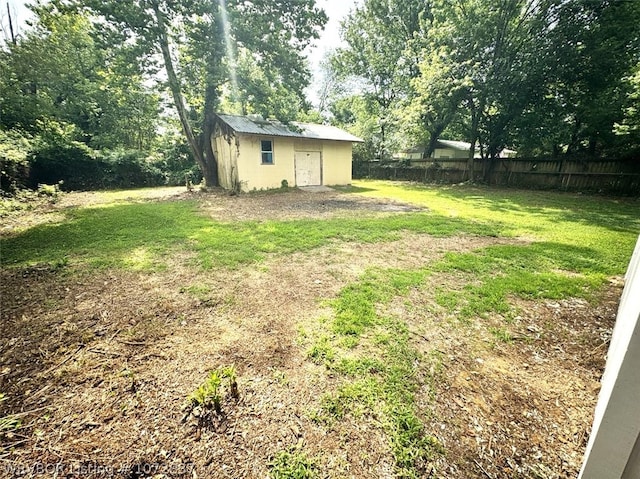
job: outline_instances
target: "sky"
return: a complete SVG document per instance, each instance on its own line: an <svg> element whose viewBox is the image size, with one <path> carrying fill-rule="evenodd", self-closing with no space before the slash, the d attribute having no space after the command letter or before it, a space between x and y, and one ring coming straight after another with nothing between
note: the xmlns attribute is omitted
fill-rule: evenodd
<svg viewBox="0 0 640 479"><path fill-rule="evenodd" d="M321 78L319 68L320 63L327 53L341 46L342 42L340 36L340 24L355 7L362 3L362 0L316 0L317 5L325 10L329 20L324 29L319 40L315 41L313 48L309 49L308 56L313 77L311 86L307 90L307 98L315 105L318 100L317 93L320 88Z"/></svg>
<svg viewBox="0 0 640 479"><path fill-rule="evenodd" d="M340 34L340 22L363 0L316 0L317 5L325 10L328 17L328 22L319 39L314 42L314 46L308 50L308 56L313 77L312 84L307 91L307 96L312 103L316 103L318 99L316 93L319 89L320 77L319 67L320 63L327 53L333 50L341 45ZM0 23L4 32L8 27L7 5L8 3L15 29L21 31L24 27L24 23L31 15L25 4L29 2L21 0L0 0Z"/></svg>

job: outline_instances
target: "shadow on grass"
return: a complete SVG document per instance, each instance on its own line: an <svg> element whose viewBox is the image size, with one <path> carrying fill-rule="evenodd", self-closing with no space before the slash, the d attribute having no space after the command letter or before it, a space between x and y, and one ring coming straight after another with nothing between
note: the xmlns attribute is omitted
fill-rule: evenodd
<svg viewBox="0 0 640 479"><path fill-rule="evenodd" d="M476 206L500 213L513 213L525 215L543 216L550 222L558 221L603 227L616 232L640 234L640 200L633 198L618 198L584 195L574 193L492 188L488 187L460 186L435 187L426 185L403 184L402 187L416 192L428 190L437 196L466 202Z"/></svg>
<svg viewBox="0 0 640 479"><path fill-rule="evenodd" d="M402 231L447 236L464 233L498 237L502 229L501 225L484 223L423 213L354 218L335 218L324 220L216 222L199 214L195 202L159 202L121 205L68 211L66 221L62 223L37 226L0 242L2 265L18 265L66 261L90 264L99 267L121 267L133 269L152 269L166 266L165 257L183 251L194 251L199 265L205 268L220 266L231 267L260 260L268 253L285 254L319 247L333 240L371 243L399 239Z"/></svg>
<svg viewBox="0 0 640 479"><path fill-rule="evenodd" d="M345 193L362 193L375 191L375 189L373 188L369 188L350 185L346 186L337 186L331 187L334 189L340 192Z"/></svg>

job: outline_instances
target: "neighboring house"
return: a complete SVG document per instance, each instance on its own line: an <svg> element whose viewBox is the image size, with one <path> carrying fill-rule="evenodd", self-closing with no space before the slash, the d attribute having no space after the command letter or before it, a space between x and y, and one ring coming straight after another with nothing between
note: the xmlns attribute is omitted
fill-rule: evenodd
<svg viewBox="0 0 640 479"><path fill-rule="evenodd" d="M437 139L434 150L429 158L424 157L426 146L418 146L399 153L396 158L403 160L412 160L411 163L420 162L427 162L431 163L431 159L468 159L471 146L469 142L445 140ZM515 157L517 153L513 150L505 149L500 153L500 157ZM473 158L480 158L480 151L477 146Z"/></svg>
<svg viewBox="0 0 640 479"><path fill-rule="evenodd" d="M212 139L212 146L217 156L219 179L221 186L228 189L240 189L244 191L282 187L285 180L289 186L342 185L351 184L352 175L352 143L362 140L338 128L324 125L301 123L284 124L275 120L265 120L256 116L243 116L218 114L218 123Z"/></svg>

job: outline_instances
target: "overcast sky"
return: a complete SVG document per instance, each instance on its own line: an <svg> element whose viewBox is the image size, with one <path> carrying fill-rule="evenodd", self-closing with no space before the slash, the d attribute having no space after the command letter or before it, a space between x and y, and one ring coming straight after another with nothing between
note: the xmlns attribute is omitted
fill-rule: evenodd
<svg viewBox="0 0 640 479"><path fill-rule="evenodd" d="M318 89L318 68L320 63L326 54L340 45L340 23L356 5L362 3L362 0L316 0L317 5L325 10L329 19L325 29L322 33L320 39L316 41L314 47L309 50L308 56L311 68L314 75L314 81L312 85L308 90L308 97L313 102L317 102L317 97L315 93ZM14 23L14 29L17 29L17 33L24 28L24 23L30 16L30 11L25 7L26 1L20 0L0 0L0 17L3 33L8 27L7 4L8 3Z"/></svg>

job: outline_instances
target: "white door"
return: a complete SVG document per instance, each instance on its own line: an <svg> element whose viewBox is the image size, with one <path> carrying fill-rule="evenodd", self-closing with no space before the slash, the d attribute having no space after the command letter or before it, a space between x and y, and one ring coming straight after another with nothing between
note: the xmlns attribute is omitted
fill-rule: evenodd
<svg viewBox="0 0 640 479"><path fill-rule="evenodd" d="M295 151L295 170L296 186L313 186L322 184L321 167L321 153L318 151Z"/></svg>

